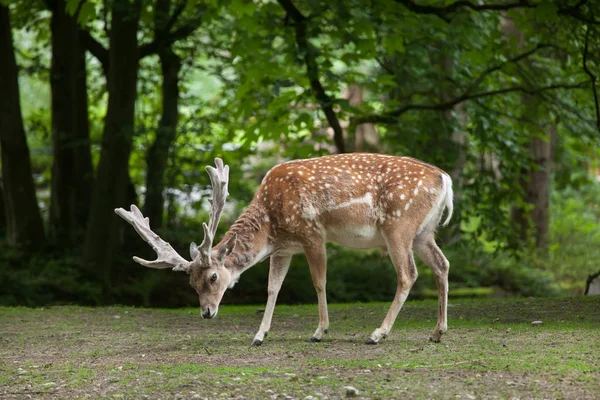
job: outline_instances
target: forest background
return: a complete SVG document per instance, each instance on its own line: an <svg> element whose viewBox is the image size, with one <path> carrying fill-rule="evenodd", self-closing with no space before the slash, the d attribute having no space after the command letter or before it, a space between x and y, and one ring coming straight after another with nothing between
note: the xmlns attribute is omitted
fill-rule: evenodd
<svg viewBox="0 0 600 400"><path fill-rule="evenodd" d="M599 270L600 248L600 116L596 83L600 62L600 2L581 0L560 1L298 0L0 0L0 138L2 169L0 216L0 305L38 305L66 303L177 306L198 304L184 274L145 269L131 261L132 254L152 259L152 251L112 210L137 203L157 231L184 255L190 242L202 236L201 222L208 220L209 180L204 168L218 156L231 166L229 203L219 229L221 235L250 201L266 170L284 160L357 150L414 156L445 169L454 179L456 209L451 224L439 232L439 242L450 262L450 296L545 296L583 292L586 276ZM355 251L333 245L329 247L328 298L334 302L392 300L395 290L395 271L376 251ZM282 303L313 303L315 296L305 259L297 255L279 298ZM246 272L237 286L226 295L224 302L261 303L266 299L267 261ZM410 295L414 298L435 296L434 281L428 269L419 264L420 277Z"/></svg>

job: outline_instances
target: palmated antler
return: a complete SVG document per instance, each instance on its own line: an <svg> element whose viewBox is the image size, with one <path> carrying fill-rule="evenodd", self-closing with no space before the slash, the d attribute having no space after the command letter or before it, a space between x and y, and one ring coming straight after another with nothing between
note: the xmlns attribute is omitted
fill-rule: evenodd
<svg viewBox="0 0 600 400"><path fill-rule="evenodd" d="M158 269L162 269L171 268L175 271L188 271L191 263L179 255L172 247L169 243L163 240L155 233L150 229L149 218L145 218L137 206L131 204L131 211L127 211L122 208L115 209L115 213L132 225L144 241L150 245L157 254L158 258L153 261L148 261L135 256L133 258L134 261L146 267Z"/></svg>
<svg viewBox="0 0 600 400"><path fill-rule="evenodd" d="M210 253L219 222L228 194L229 166L224 166L223 161L219 158L215 158L216 168L207 165L206 169L210 177L212 188L212 199L208 199L211 204L210 220L209 224L203 223L204 235L203 241L198 248L201 254L207 257ZM190 251L193 255L193 249L194 243L192 243Z"/></svg>

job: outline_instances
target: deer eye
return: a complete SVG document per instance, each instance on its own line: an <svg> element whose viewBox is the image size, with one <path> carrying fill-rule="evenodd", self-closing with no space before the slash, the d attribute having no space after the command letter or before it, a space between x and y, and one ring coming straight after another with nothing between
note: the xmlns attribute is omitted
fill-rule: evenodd
<svg viewBox="0 0 600 400"><path fill-rule="evenodd" d="M215 273L213 273L210 279L212 283L213 282L217 280L217 274Z"/></svg>

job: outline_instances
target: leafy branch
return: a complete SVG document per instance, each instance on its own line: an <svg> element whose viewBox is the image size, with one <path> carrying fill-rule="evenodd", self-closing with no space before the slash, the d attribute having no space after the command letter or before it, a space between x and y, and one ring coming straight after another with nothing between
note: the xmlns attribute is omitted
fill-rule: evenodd
<svg viewBox="0 0 600 400"><path fill-rule="evenodd" d="M477 89L484 79L492 73L500 70L508 64L512 63L516 63L528 57L543 48L550 47L547 45L539 44L527 52L522 53L503 62L489 68L482 72L473 82L467 89L464 93L467 95L471 93L476 89Z"/></svg>
<svg viewBox="0 0 600 400"><path fill-rule="evenodd" d="M334 142L339 153L345 153L345 146L342 127L333 108L334 104L333 100L325 91L321 83L319 75L319 68L316 60L317 52L315 48L308 40L307 27L307 19L294 5L290 0L277 0L286 12L288 17L294 21L296 43L300 53L303 57L311 87L317 100L324 112L329 124L334 132Z"/></svg>
<svg viewBox="0 0 600 400"><path fill-rule="evenodd" d="M395 0L395 2L402 5L414 13L434 15L446 22L450 22L453 18L455 13L463 9L468 9L476 12L495 11L506 11L519 8L537 8L541 3L535 3L528 0L520 0L506 3L486 4L479 4L466 0L460 0L444 6L421 5L413 0ZM593 18L589 18L581 13L581 8L588 3L588 0L581 0L573 6L558 8L557 15L565 15L589 24L599 25L600 21Z"/></svg>
<svg viewBox="0 0 600 400"><path fill-rule="evenodd" d="M176 7L173 13L169 18L164 29L160 33L160 35L156 35L153 41L141 45L139 55L140 59L157 53L163 48L168 47L174 43L189 36L200 26L205 12L204 8L200 7L195 16L176 29L171 31L184 9L187 1L183 0ZM109 50L101 43L87 30L80 30L82 43L85 47L100 63L105 74L109 71Z"/></svg>
<svg viewBox="0 0 600 400"><path fill-rule="evenodd" d="M445 111L449 110L457 105L466 101L514 92L519 92L529 94L534 94L556 89L565 88L581 88L586 82L574 84L562 84L540 87L533 89L529 86L514 86L506 88L489 91L473 93L490 74L500 70L507 65L513 63L517 63L536 53L539 49L550 47L549 45L543 44L538 44L533 48L486 69L467 87L461 95L447 101L433 104L409 104L382 114L370 114L356 117L352 119L350 130L352 131L357 125L364 123L394 123L405 113L412 110L422 110Z"/></svg>
<svg viewBox="0 0 600 400"><path fill-rule="evenodd" d="M412 110L446 111L451 109L455 106L466 101L515 92L519 92L531 95L537 94L552 90L561 89L579 89L584 87L590 83L587 81L571 84L555 84L532 89L525 86L516 86L472 94L465 93L451 100L444 102L432 104L412 104L406 105L382 114L370 114L353 118L352 123L352 127L363 123L395 123L405 113Z"/></svg>
<svg viewBox="0 0 600 400"><path fill-rule="evenodd" d="M174 31L170 31L170 27L172 27L175 22L174 20L175 16L181 13L178 7L170 20L167 24L167 30L162 34L157 36L153 41L140 46L140 58L155 54L162 48L167 47L178 41L186 38L192 34L201 24L206 9L200 8L195 17L191 19Z"/></svg>
<svg viewBox="0 0 600 400"><path fill-rule="evenodd" d="M589 24L586 28L584 49L583 54L583 68L586 73L590 78L594 99L595 103L596 121L596 125L599 131L600 129L600 111L599 102L596 85L596 76L592 73L588 67L587 63L588 59L589 40L590 32L590 28Z"/></svg>

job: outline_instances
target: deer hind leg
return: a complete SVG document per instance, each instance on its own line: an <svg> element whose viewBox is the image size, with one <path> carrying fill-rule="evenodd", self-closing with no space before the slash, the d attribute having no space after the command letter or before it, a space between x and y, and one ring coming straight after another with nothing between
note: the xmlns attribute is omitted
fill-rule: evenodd
<svg viewBox="0 0 600 400"><path fill-rule="evenodd" d="M327 260L326 252L324 244L320 244L313 247L306 247L305 251L310 270L312 280L317 293L319 313L319 323L317 328L310 340L313 342L319 342L322 340L323 334L327 333L329 324L326 294L326 282Z"/></svg>
<svg viewBox="0 0 600 400"><path fill-rule="evenodd" d="M373 332L366 341L367 344L376 344L382 338L387 337L407 297L412 286L417 278L418 274L411 249L410 242L403 240L400 236L396 237L392 234L391 236L386 238L389 253L396 270L398 279L397 290L391 306L381 326Z"/></svg>
<svg viewBox="0 0 600 400"><path fill-rule="evenodd" d="M425 238L415 241L415 249L418 255L431 269L435 278L438 291L438 306L437 325L429 339L434 342L440 342L441 336L447 332L447 312L448 290L448 279L449 263L445 256L437 245L434 240L433 235L429 235Z"/></svg>
<svg viewBox="0 0 600 400"><path fill-rule="evenodd" d="M273 255L270 259L269 281L268 288L268 297L264 315L259 329L252 342L252 346L260 346L267 335L270 328L277 297L289 268L292 256L277 256Z"/></svg>

